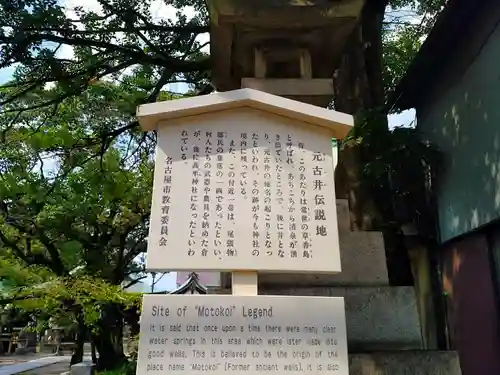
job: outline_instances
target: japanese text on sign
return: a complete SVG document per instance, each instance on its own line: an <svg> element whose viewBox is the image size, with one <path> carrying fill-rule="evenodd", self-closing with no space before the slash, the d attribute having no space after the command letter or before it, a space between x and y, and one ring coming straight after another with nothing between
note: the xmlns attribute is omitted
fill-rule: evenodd
<svg viewBox="0 0 500 375"><path fill-rule="evenodd" d="M191 269L209 269L208 264L219 264L212 269L252 269L250 265L265 261L274 270L320 270L326 267L321 259L338 242L331 140L327 134L301 127L282 124L254 124L251 129L243 124L229 124L223 122L213 126L194 124L160 127L157 165L163 164L161 179L157 170L155 177L155 191L162 190L161 199L154 195L148 257L153 257L155 261L148 261L148 269L159 267L161 262L160 254L166 251L172 264L168 269L184 269L182 264ZM336 260L330 256L329 263Z"/></svg>

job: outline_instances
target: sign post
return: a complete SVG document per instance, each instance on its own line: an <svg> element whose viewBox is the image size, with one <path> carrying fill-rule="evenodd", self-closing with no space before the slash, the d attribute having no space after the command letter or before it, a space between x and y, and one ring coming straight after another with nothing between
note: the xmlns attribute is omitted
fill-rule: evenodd
<svg viewBox="0 0 500 375"><path fill-rule="evenodd" d="M253 271L244 272L245 271L232 272L232 295L249 296L253 296L258 295L258 276L257 272Z"/></svg>
<svg viewBox="0 0 500 375"><path fill-rule="evenodd" d="M249 89L233 91L139 106L138 115L143 130L157 130L158 139L148 246L147 269L151 271L215 271L232 272L232 296L144 296L139 348L138 375L164 371L194 374L225 371L241 373L284 372L331 373L347 375L347 350L343 297L258 296L258 272L286 272L333 273L341 271L335 198L332 138L342 139L353 125L351 116Z"/></svg>

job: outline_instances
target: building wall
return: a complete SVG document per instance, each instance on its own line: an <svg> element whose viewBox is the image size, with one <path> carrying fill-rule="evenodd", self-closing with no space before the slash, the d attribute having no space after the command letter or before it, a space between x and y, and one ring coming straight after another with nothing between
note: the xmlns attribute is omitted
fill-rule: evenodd
<svg viewBox="0 0 500 375"><path fill-rule="evenodd" d="M495 375L500 374L500 344L499 329L500 325L496 302L496 295L491 272L488 242L484 233L473 233L445 245L442 252L443 262L442 278L443 288L447 295L446 299L449 333L452 348L457 350L459 355L461 368L464 375Z"/></svg>
<svg viewBox="0 0 500 375"><path fill-rule="evenodd" d="M443 242L481 226L500 217L500 26L481 41L471 63L463 74L455 75L451 83L443 77L447 87L437 95L428 95L433 98L423 108L417 109L418 117L418 126L426 138L439 147L444 154L446 171L439 182L438 201L439 220L441 235ZM454 64L464 64L458 58ZM457 70L454 66L446 71Z"/></svg>

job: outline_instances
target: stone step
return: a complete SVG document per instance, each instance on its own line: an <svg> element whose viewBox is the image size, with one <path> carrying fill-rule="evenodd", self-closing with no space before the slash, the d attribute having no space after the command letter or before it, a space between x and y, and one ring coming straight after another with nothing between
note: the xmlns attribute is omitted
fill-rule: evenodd
<svg viewBox="0 0 500 375"><path fill-rule="evenodd" d="M383 237L380 232L340 231L339 237L342 273L334 274L291 274L287 273L275 274L259 274L259 282L264 285L313 286L385 286L389 284Z"/></svg>
<svg viewBox="0 0 500 375"><path fill-rule="evenodd" d="M417 350L422 348L422 339L415 295L413 287L349 287L345 288L335 287L293 288L261 288L258 293L265 295L291 295L314 296L343 296L345 300L347 334L349 351L356 352L387 350ZM230 294L230 289L217 291L222 294Z"/></svg>
<svg viewBox="0 0 500 375"><path fill-rule="evenodd" d="M402 351L400 352L387 352L367 354L349 354L349 374L352 375L462 375L457 353L452 351Z"/></svg>
<svg viewBox="0 0 500 375"><path fill-rule="evenodd" d="M389 284L384 243L382 233L373 231L350 231L349 207L347 199L336 199L339 231L339 240L342 272L338 274L291 274L287 273L275 274L259 274L259 282L264 285L312 286L384 286Z"/></svg>

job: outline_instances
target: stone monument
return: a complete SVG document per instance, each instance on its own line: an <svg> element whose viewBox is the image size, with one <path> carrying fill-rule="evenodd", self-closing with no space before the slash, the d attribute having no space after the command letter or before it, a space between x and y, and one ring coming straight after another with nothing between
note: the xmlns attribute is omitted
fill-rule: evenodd
<svg viewBox="0 0 500 375"><path fill-rule="evenodd" d="M330 140L344 138L354 120L348 115L251 89L241 89L223 93L143 105L138 108L138 119L144 131L156 130L158 137L148 248L147 269L151 271L215 271L232 273L232 295L145 295L143 301L137 374L164 372L198 374L209 372L263 373L272 372L348 374L347 340L343 297L259 296L257 292L257 275L272 272L328 274L341 272L335 199L333 152Z"/></svg>
<svg viewBox="0 0 500 375"><path fill-rule="evenodd" d="M353 33L362 32L359 22L366 0L207 0L210 13L210 40L212 64L212 83L220 93L241 88L251 88L323 107L330 105L334 99L336 70L342 60L346 43ZM342 272L333 274L316 272L298 274L291 272L266 272L259 275L259 294L276 295L343 296L345 301L350 375L438 375L461 374L455 351L436 351L436 346L421 339L429 333L423 312L428 305L419 305L412 286L390 286L387 269L386 252L382 233L374 231L352 231L348 200L336 198L340 256ZM227 273L221 273L221 287L212 292L222 294L231 293L232 277Z"/></svg>

